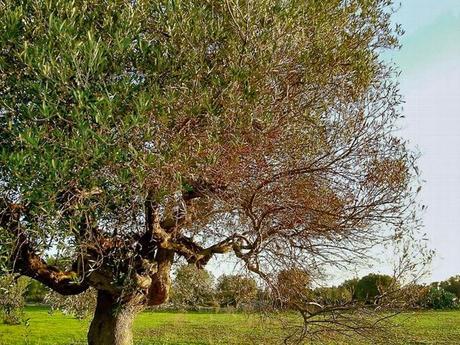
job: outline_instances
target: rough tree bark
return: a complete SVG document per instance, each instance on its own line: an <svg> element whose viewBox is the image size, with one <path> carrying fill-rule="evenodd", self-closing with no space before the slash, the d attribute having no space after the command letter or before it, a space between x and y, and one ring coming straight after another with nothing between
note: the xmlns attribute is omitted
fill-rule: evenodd
<svg viewBox="0 0 460 345"><path fill-rule="evenodd" d="M132 326L134 318L138 312L142 311L142 305L137 298L133 298L127 301L119 302L118 298L102 290L98 290L97 303L93 319L90 326L88 334L88 345L132 345L133 341Z"/></svg>

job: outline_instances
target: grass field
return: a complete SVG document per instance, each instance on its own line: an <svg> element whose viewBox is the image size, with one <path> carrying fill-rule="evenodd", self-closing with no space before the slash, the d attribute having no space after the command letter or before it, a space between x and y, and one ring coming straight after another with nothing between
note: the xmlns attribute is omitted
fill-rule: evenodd
<svg viewBox="0 0 460 345"><path fill-rule="evenodd" d="M140 345L161 344L276 344L282 343L283 327L274 319L268 319L258 315L219 313L182 313L144 312L138 316L135 322L135 343ZM55 345L85 344L85 338L89 320L80 321L73 318L59 313L49 314L48 309L41 307L27 307L26 314L28 321L25 325L13 326L0 325L0 345L28 344ZM449 311L441 312L429 311L417 313L408 313L397 316L393 322L397 325L395 338L398 344L460 344L460 311ZM335 341L327 342L331 344L375 344L375 342L360 338L354 338L341 342Z"/></svg>

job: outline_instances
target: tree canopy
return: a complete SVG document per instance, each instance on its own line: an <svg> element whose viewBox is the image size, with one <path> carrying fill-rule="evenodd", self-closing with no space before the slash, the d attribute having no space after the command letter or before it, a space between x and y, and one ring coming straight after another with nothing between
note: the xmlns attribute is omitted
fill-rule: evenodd
<svg viewBox="0 0 460 345"><path fill-rule="evenodd" d="M11 257L10 268L38 280L61 294L79 294L91 286L100 292L89 340L101 344L112 341L96 334L121 322L102 315L113 307L163 303L167 299L170 283L169 272L176 256L201 268L216 254L231 253L249 269L268 281L283 269L295 267L314 273L324 264L343 265L364 255L365 250L377 243L397 239L409 232L414 194L414 155L395 131L401 102L394 69L380 58L383 50L397 47L399 30L391 25L391 0L267 1L166 0L162 1L49 0L0 2L0 198L1 251ZM61 267L48 264L41 255L53 249L72 261Z"/></svg>

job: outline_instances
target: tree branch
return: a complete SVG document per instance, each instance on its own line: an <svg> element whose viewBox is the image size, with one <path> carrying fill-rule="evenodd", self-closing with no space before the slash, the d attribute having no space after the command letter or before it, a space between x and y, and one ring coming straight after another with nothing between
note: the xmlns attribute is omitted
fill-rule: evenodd
<svg viewBox="0 0 460 345"><path fill-rule="evenodd" d="M90 287L85 281L78 281L78 273L74 271L62 271L55 266L49 265L35 253L27 241L22 243L18 243L18 247L14 255L13 260L14 270L23 275L28 276L40 282L55 291L63 295L74 295L82 293Z"/></svg>
<svg viewBox="0 0 460 345"><path fill-rule="evenodd" d="M20 224L21 215L26 210L24 206L12 203L3 198L0 201L0 226L4 228L15 236L15 245L11 259L13 266L13 271L30 277L42 283L57 292L63 295L74 295L85 291L89 286L86 282L77 280L79 274L74 271L63 271L55 266L49 265L36 253L26 235L21 229Z"/></svg>

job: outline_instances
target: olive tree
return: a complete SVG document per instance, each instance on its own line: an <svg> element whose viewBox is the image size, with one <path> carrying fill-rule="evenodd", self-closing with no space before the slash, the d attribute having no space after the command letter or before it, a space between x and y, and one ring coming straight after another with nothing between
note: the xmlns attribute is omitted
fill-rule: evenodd
<svg viewBox="0 0 460 345"><path fill-rule="evenodd" d="M214 278L211 273L204 269L199 269L193 265L181 265L176 271L172 286L171 301L173 306L181 308L194 308L202 306L208 306L213 305L214 299Z"/></svg>
<svg viewBox="0 0 460 345"><path fill-rule="evenodd" d="M401 239L410 232L414 191L414 156L395 132L401 102L393 68L382 61L381 51L397 47L399 30L390 26L391 2L387 0L272 0L246 1L140 0L132 1L72 0L20 1L0 1L0 211L1 253L9 253L9 269L33 278L62 295L78 295L91 287L97 290L97 303L88 335L89 344L132 344L132 318L147 305L159 305L168 299L171 269L178 256L201 269L215 254L233 254L250 271L269 281L281 270L297 267L315 274L324 265L344 265L363 256L374 244ZM56 252L73 259L65 265L51 265L44 255Z"/></svg>
<svg viewBox="0 0 460 345"><path fill-rule="evenodd" d="M252 278L244 276L240 274L234 275L225 275L225 274L219 277L216 289L217 296L221 305L228 306L232 306L236 308L240 308L241 304L254 302L257 296L258 290L256 281Z"/></svg>

